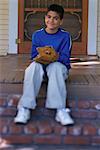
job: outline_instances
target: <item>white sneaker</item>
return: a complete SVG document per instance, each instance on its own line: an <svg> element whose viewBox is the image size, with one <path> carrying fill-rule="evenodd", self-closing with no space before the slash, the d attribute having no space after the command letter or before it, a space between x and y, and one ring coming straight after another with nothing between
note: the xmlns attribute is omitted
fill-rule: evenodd
<svg viewBox="0 0 100 150"><path fill-rule="evenodd" d="M61 109L57 110L56 116L55 119L56 121L62 123L60 124L64 125L74 124L74 122L72 118L71 118L69 114L70 110L71 109L66 108L68 109Z"/></svg>
<svg viewBox="0 0 100 150"><path fill-rule="evenodd" d="M18 111L17 115L14 120L15 123L25 123L23 124L27 123L27 122L30 118L30 110L25 108L20 108Z"/></svg>

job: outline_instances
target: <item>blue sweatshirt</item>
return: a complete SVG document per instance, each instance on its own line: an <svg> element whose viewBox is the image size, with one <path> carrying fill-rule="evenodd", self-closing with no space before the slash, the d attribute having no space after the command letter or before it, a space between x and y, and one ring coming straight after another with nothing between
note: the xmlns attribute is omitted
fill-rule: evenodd
<svg viewBox="0 0 100 150"><path fill-rule="evenodd" d="M59 28L57 32L53 34L50 34L46 32L44 28L40 29L42 30L37 30L37 31L33 33L32 38L32 46L31 59L35 58L36 57L38 53L36 49L37 47L52 46L55 50L55 51L59 53L59 57L57 61L63 64L69 69L70 69L70 56L71 42L71 38L69 33Z"/></svg>

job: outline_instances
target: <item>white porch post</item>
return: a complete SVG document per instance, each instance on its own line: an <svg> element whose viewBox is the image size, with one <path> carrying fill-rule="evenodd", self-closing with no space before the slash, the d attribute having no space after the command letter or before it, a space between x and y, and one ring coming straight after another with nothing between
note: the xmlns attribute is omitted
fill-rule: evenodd
<svg viewBox="0 0 100 150"><path fill-rule="evenodd" d="M97 0L89 0L89 4L88 7L89 5L88 12L88 38L87 49L88 55L96 55L97 51L96 52L97 40Z"/></svg>
<svg viewBox="0 0 100 150"><path fill-rule="evenodd" d="M18 36L18 0L9 0L9 46L8 53L11 54L17 54L18 52L17 45L15 41Z"/></svg>

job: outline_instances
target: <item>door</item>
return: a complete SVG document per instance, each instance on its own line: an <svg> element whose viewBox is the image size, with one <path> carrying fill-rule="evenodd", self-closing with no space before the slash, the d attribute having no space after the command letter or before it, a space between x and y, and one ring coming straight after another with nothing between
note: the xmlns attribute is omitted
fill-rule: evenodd
<svg viewBox="0 0 100 150"><path fill-rule="evenodd" d="M88 14L88 0L19 0L19 6L18 31L18 53L30 53L31 47L31 43L32 33L36 30L42 28L44 25L44 18L43 20L46 10L47 6L53 3L55 3L59 4L63 6L65 10L64 20L62 28L63 28L71 33L73 43L72 48L72 55L86 55L87 53L87 32Z"/></svg>

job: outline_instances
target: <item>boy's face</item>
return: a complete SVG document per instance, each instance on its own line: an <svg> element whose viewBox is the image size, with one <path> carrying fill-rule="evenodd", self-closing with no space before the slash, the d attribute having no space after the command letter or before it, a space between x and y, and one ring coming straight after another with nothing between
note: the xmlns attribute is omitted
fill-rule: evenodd
<svg viewBox="0 0 100 150"><path fill-rule="evenodd" d="M45 21L46 27L47 30L56 31L57 31L61 24L62 24L63 20L62 18L61 20L59 14L53 11L49 11L45 17Z"/></svg>

